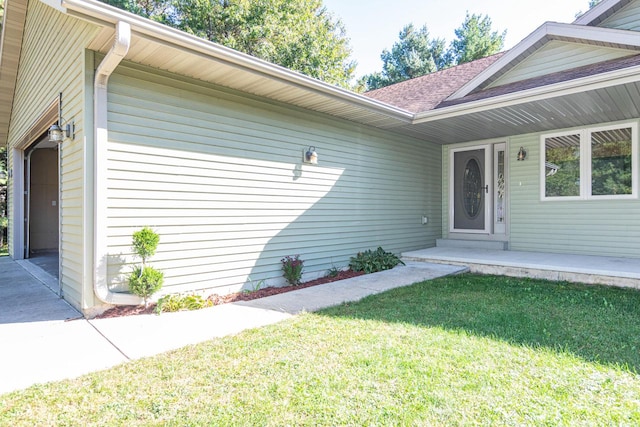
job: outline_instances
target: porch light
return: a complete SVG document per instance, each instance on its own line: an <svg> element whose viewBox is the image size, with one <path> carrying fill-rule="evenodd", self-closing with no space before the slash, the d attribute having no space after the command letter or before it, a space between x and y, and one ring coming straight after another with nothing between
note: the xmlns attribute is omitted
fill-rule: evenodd
<svg viewBox="0 0 640 427"><path fill-rule="evenodd" d="M316 165L318 162L318 156L316 152L316 150L314 146L310 146L304 155L304 163L307 163Z"/></svg>
<svg viewBox="0 0 640 427"><path fill-rule="evenodd" d="M59 96L59 101L58 122L53 124L48 131L48 137L49 141L53 142L60 143L66 138L70 138L73 140L75 137L75 123L72 121L62 125L64 121L62 117L62 92Z"/></svg>
<svg viewBox="0 0 640 427"><path fill-rule="evenodd" d="M54 142L61 143L65 138L69 138L74 139L75 133L75 125L73 122L70 124L66 124L63 129L57 124L53 124L49 129L48 133L49 137L49 141Z"/></svg>
<svg viewBox="0 0 640 427"><path fill-rule="evenodd" d="M527 155L527 151L521 146L517 155L517 160L519 161L523 161L525 160Z"/></svg>

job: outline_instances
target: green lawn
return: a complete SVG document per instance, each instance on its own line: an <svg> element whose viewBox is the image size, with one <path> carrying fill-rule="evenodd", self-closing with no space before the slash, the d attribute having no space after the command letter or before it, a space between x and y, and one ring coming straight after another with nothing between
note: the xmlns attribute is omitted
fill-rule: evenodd
<svg viewBox="0 0 640 427"><path fill-rule="evenodd" d="M640 425L640 292L617 289L488 276L462 275L414 285L314 314L301 315L286 322L146 359L71 381L58 382L0 396L0 425L177 425L333 425L570 425Z"/></svg>

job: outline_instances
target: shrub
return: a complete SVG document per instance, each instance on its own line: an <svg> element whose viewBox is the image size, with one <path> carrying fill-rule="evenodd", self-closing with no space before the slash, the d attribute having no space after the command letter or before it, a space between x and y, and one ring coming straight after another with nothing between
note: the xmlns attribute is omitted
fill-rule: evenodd
<svg viewBox="0 0 640 427"><path fill-rule="evenodd" d="M287 256L281 260L282 266L283 275L286 281L291 285L300 285L303 269L303 265L304 261L299 259L299 254L294 256Z"/></svg>
<svg viewBox="0 0 640 427"><path fill-rule="evenodd" d="M367 250L363 252L359 252L356 257L351 257L349 265L352 270L357 271L362 271L366 273L371 273L391 269L400 264L405 265L401 259L393 253L384 251L382 247L378 247L375 251L371 250Z"/></svg>
<svg viewBox="0 0 640 427"><path fill-rule="evenodd" d="M331 268L327 270L327 277L333 278L337 277L341 272L341 269L335 266L332 266Z"/></svg>
<svg viewBox="0 0 640 427"><path fill-rule="evenodd" d="M136 254L142 259L142 263L145 264L147 259L155 254L159 241L159 235L148 227L145 227L140 230L133 233L133 248Z"/></svg>
<svg viewBox="0 0 640 427"><path fill-rule="evenodd" d="M145 304L146 305L149 297L159 290L161 289L164 277L162 272L157 270L150 266L143 266L145 267L136 266L129 277L129 288L131 292L140 297L144 298Z"/></svg>
<svg viewBox="0 0 640 427"><path fill-rule="evenodd" d="M159 241L159 235L148 227L142 229L133 233L133 237L132 248L134 252L142 261L142 265L135 267L129 277L129 288L131 292L143 298L146 306L150 296L161 288L164 278L163 273L146 264L148 258L155 254Z"/></svg>
<svg viewBox="0 0 640 427"><path fill-rule="evenodd" d="M156 313L167 312L174 312L182 310L197 310L202 308L209 307L213 305L212 301L208 300L199 295L192 294L186 295L182 295L170 294L172 295L167 295L159 299L156 308Z"/></svg>

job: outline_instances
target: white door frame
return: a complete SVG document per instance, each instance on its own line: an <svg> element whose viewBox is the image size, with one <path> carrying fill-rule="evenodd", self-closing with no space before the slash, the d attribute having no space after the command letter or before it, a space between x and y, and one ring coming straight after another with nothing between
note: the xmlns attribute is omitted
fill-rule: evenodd
<svg viewBox="0 0 640 427"><path fill-rule="evenodd" d="M508 163L507 146L506 142L501 142L493 144L493 176L492 180L493 184L493 200L494 214L492 219L493 225L492 234L506 237L507 232L508 206ZM499 170L499 152L504 152L503 163L503 169L501 173ZM499 205L500 193L501 191L502 203Z"/></svg>
<svg viewBox="0 0 640 427"><path fill-rule="evenodd" d="M18 260L24 259L25 247L25 220L24 199L25 195L24 170L24 151L20 149L14 148L10 168L10 176L12 183L12 251L11 255L13 259Z"/></svg>
<svg viewBox="0 0 640 427"><path fill-rule="evenodd" d="M457 148L451 148L449 151L449 232L454 233L491 234L491 227L493 220L492 199L493 185L489 185L489 193L485 194L484 207L485 211L484 228L480 230L456 229L454 225L454 154L460 152L484 149L484 180L485 186L492 182L493 168L493 155L492 144L483 144L481 145L468 146Z"/></svg>

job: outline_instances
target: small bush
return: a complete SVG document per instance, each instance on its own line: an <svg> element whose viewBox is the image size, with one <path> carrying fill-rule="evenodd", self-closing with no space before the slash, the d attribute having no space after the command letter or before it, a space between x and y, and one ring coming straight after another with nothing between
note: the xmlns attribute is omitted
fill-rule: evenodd
<svg viewBox="0 0 640 427"><path fill-rule="evenodd" d="M132 293L143 298L146 304L149 297L162 288L164 277L163 273L150 266L141 267L137 265L129 277L129 288Z"/></svg>
<svg viewBox="0 0 640 427"><path fill-rule="evenodd" d="M155 254L159 241L159 235L148 227L145 227L140 230L133 233L133 248L135 252L142 260L144 265L147 259Z"/></svg>
<svg viewBox="0 0 640 427"><path fill-rule="evenodd" d="M286 281L291 285L296 286L300 284L303 270L303 265L304 261L299 259L299 254L294 256L287 256L281 260L282 266L283 275Z"/></svg>
<svg viewBox="0 0 640 427"><path fill-rule="evenodd" d="M327 276L331 278L335 278L336 277L340 274L341 270L341 269L335 266L333 266L328 270L327 271Z"/></svg>
<svg viewBox="0 0 640 427"><path fill-rule="evenodd" d="M132 248L134 252L142 261L142 265L135 267L129 277L129 288L132 293L143 298L146 306L150 296L161 288L164 278L163 273L146 264L148 258L155 254L159 241L159 235L148 227L142 229L133 233L133 237Z"/></svg>
<svg viewBox="0 0 640 427"><path fill-rule="evenodd" d="M192 294L186 295L179 295L173 294L171 295L167 295L159 299L156 308L156 313L167 312L174 312L184 310L196 310L212 306L213 305L212 301L206 299L199 295Z"/></svg>
<svg viewBox="0 0 640 427"><path fill-rule="evenodd" d="M375 251L371 250L367 250L363 252L359 252L356 257L351 257L349 265L352 270L357 271L362 271L368 274L375 272L391 269L400 264L405 265L401 259L393 253L384 251L382 247L378 247Z"/></svg>

